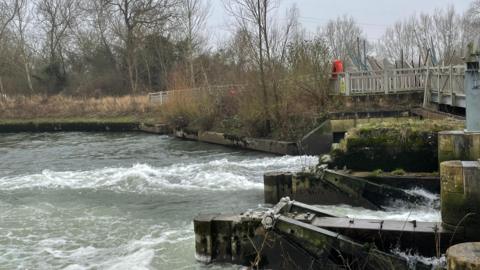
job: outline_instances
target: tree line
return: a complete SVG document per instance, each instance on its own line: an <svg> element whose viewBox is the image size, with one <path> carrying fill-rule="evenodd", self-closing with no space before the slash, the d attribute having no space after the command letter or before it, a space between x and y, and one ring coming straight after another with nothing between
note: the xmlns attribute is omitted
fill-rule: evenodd
<svg viewBox="0 0 480 270"><path fill-rule="evenodd" d="M352 17L342 16L330 21L312 34L300 24L298 8L294 5L283 14L279 8L279 0L223 0L223 7L231 20L231 34L219 44L213 47L208 34L207 23L211 15L211 2L203 0L0 0L0 94L15 95L51 95L62 94L76 96L135 95L147 92L173 89L203 87L209 85L244 83L254 85L264 106L264 115L280 114L282 91L286 81L291 82L317 103L325 102L326 83L332 59L346 59L358 57L361 43L365 54L379 59L402 60L409 65L450 64L459 62L468 42L479 36L480 0L473 1L469 10L461 15L452 7L437 10L430 14L416 14L389 27L379 41L369 41L361 27Z"/></svg>

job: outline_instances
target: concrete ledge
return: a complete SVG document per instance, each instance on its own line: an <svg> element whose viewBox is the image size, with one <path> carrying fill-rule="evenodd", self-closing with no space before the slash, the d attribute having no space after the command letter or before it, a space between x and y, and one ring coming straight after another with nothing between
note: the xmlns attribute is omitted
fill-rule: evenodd
<svg viewBox="0 0 480 270"><path fill-rule="evenodd" d="M411 114L421 117L425 119L429 119L440 120L449 118L454 119L461 121L465 121L465 117L460 116L443 112L435 110L419 107L420 108L415 108L411 109Z"/></svg>
<svg viewBox="0 0 480 270"><path fill-rule="evenodd" d="M174 130L174 136L178 138L192 140L220 145L228 146L257 151L282 155L298 155L299 153L297 145L295 142L280 141L265 139L261 139L242 137L215 132L207 131L203 132L183 130Z"/></svg>
<svg viewBox="0 0 480 270"><path fill-rule="evenodd" d="M336 119L330 120L331 122L331 126L332 132L338 133L345 132L360 125L369 124L367 123L388 122L395 121L399 119L413 119L416 117L406 116L399 116L397 117L385 117L379 118L375 117L369 118L360 118L340 119Z"/></svg>
<svg viewBox="0 0 480 270"><path fill-rule="evenodd" d="M139 130L146 133L149 133L161 135L167 135L172 133L172 129L166 124L149 124L143 123L139 125Z"/></svg>
<svg viewBox="0 0 480 270"><path fill-rule="evenodd" d="M198 131L194 131L181 129L179 130L175 130L174 132L174 136L178 138L197 141L199 140Z"/></svg>

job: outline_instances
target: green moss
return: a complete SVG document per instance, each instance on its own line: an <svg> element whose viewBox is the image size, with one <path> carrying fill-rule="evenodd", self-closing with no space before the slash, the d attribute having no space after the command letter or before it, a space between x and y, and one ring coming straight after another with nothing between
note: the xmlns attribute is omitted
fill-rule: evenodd
<svg viewBox="0 0 480 270"><path fill-rule="evenodd" d="M397 169L393 171L392 170L391 174L397 176L399 176L406 175L406 171L402 169Z"/></svg>
<svg viewBox="0 0 480 270"><path fill-rule="evenodd" d="M407 119L409 120L396 119L398 120L373 123L366 123L348 131L346 137L340 144L339 148L331 153L333 160L333 165L339 167L346 167L354 170L371 171L379 169L386 171L391 171L401 167L405 171L417 172L422 171L438 171L438 131L449 130L463 129L464 125L463 122L451 120L421 120Z"/></svg>

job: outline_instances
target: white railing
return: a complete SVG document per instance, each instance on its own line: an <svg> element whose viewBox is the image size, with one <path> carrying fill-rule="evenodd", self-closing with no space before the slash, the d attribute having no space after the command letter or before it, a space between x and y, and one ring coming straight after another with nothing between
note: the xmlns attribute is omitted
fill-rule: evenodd
<svg viewBox="0 0 480 270"><path fill-rule="evenodd" d="M370 71L348 72L334 74L333 85L332 89L334 94L338 94L350 96L389 94L415 92L425 91L425 89L443 94L449 94L454 93L458 95L463 94L464 90L463 85L465 66L449 66L447 67L419 68L405 69L396 69L380 71Z"/></svg>
<svg viewBox="0 0 480 270"><path fill-rule="evenodd" d="M149 100L152 103L162 105L166 103L171 97L180 95L193 96L198 93L204 93L213 94L222 92L233 91L242 91L245 85L241 84L231 84L227 85L215 85L203 87L194 88L186 89L181 89L166 91L151 93L148 94Z"/></svg>
<svg viewBox="0 0 480 270"><path fill-rule="evenodd" d="M444 67L434 68L430 69L431 72L429 82L429 88L431 92L436 93L442 95L464 95L465 66L451 66L449 67Z"/></svg>

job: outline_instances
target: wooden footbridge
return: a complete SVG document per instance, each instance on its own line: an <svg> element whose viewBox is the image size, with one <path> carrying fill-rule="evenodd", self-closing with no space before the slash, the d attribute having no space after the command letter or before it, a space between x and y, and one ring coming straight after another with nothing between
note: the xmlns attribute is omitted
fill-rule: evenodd
<svg viewBox="0 0 480 270"><path fill-rule="evenodd" d="M359 71L336 73L332 75L330 91L331 95L341 95L354 97L359 96L370 96L402 94L419 93L424 93L424 105L432 104L445 105L462 108L466 108L466 103L464 86L465 74L465 65L453 66L431 67L400 69ZM196 88L194 89L177 90L152 93L149 94L150 101L156 103L163 104L170 96L181 94L195 92L204 88ZM219 85L217 86L209 86L207 90L212 91L239 91L247 85Z"/></svg>

